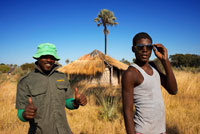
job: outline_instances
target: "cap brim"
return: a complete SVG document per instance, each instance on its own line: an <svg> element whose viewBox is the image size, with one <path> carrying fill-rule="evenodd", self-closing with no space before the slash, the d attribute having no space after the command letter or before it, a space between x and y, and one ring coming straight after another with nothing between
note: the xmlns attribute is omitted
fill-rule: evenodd
<svg viewBox="0 0 200 134"><path fill-rule="evenodd" d="M37 53L32 57L37 60L38 59L42 56L49 55L53 56L56 60L57 61L61 60L60 59L57 55L49 54L51 53L47 54L49 53L41 54L37 54Z"/></svg>

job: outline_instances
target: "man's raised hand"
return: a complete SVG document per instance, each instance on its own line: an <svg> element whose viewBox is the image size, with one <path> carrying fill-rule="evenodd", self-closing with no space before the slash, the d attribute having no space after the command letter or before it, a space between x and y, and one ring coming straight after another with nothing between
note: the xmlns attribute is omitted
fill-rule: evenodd
<svg viewBox="0 0 200 134"><path fill-rule="evenodd" d="M37 109L34 105L32 101L32 99L30 96L28 99L28 104L25 109L25 110L22 115L24 119L28 120L33 119L34 119L36 115Z"/></svg>
<svg viewBox="0 0 200 134"><path fill-rule="evenodd" d="M80 106L78 105L85 106L87 104L87 100L85 96L86 95L80 94L79 93L77 88L75 88L75 102L74 100L75 106Z"/></svg>
<svg viewBox="0 0 200 134"><path fill-rule="evenodd" d="M165 60L169 59L168 58L167 49L161 44L153 44L154 48L153 46L153 50L155 54L158 58L159 59L162 61Z"/></svg>

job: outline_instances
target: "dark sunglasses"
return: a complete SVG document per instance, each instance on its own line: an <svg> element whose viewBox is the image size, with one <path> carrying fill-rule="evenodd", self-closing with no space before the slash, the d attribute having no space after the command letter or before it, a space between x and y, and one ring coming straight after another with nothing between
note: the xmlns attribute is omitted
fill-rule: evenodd
<svg viewBox="0 0 200 134"><path fill-rule="evenodd" d="M143 44L136 44L135 46L137 50L143 50L144 48L145 46L147 50L152 50L153 46L152 44L145 45Z"/></svg>

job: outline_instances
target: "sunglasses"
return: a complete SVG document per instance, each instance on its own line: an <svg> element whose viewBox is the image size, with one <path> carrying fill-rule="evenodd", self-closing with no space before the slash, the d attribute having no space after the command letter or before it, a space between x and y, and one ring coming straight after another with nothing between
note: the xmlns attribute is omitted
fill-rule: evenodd
<svg viewBox="0 0 200 134"><path fill-rule="evenodd" d="M152 50L153 46L152 44L145 45L143 44L136 44L135 46L138 51L139 49L139 51L144 49L145 46L147 50Z"/></svg>

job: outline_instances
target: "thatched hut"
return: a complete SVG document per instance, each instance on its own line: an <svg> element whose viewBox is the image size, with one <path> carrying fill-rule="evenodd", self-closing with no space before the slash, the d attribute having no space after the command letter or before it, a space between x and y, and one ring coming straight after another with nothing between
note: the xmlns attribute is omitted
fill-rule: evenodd
<svg viewBox="0 0 200 134"><path fill-rule="evenodd" d="M94 50L94 51L81 57L77 60L76 60L71 63L59 68L59 72L60 71L69 75L71 79L76 79L74 78L81 80L85 80L91 84L98 84L98 83L102 84L106 84L117 85L121 83L121 80L122 72L128 68L128 65L125 64L107 55L105 55L101 52L97 50Z"/></svg>

